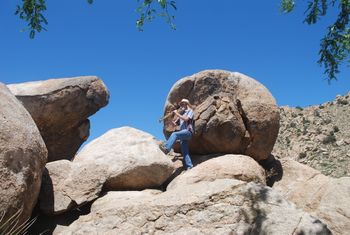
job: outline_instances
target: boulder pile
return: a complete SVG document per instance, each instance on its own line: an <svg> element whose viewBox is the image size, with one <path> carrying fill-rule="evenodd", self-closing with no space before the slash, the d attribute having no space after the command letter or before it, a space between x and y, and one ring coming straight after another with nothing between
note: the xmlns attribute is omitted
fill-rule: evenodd
<svg viewBox="0 0 350 235"><path fill-rule="evenodd" d="M182 98L187 98L194 105L196 132L190 143L190 151L195 167L184 172L180 165L181 156L173 152L166 156L159 148L159 141L149 134L131 127L122 127L110 130L88 143L77 153L78 149L88 136L89 130L88 117L108 103L109 93L102 80L96 77L82 77L17 84L7 86L0 84L0 174L1 178L0 195L1 210L11 217L19 209L23 209L22 222L29 218L31 213L40 215L31 233L46 231L55 234L253 234L340 234L344 231L349 231L350 213L347 201L350 191L349 178L334 179L323 175L319 172L291 160L283 160L280 180L269 187L267 183L271 173L264 164L273 158L271 154L279 129L279 110L273 97L263 85L243 74L219 70L208 70L179 80L170 91L165 104L164 113L169 113ZM170 133L169 120L165 120L164 132L167 137ZM80 216L71 216L84 208Z"/></svg>

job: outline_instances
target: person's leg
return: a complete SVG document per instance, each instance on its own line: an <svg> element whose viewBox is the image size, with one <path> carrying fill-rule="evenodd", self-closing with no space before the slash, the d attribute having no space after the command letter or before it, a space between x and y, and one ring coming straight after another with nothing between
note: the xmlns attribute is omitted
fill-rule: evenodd
<svg viewBox="0 0 350 235"><path fill-rule="evenodd" d="M179 130L181 131L173 132L165 143L165 147L169 152L176 141L177 140L187 140L191 138L191 132L190 132L187 130Z"/></svg>
<svg viewBox="0 0 350 235"><path fill-rule="evenodd" d="M183 165L186 170L191 169L193 166L189 153L188 140L181 140L180 145L181 143L181 149L183 157Z"/></svg>

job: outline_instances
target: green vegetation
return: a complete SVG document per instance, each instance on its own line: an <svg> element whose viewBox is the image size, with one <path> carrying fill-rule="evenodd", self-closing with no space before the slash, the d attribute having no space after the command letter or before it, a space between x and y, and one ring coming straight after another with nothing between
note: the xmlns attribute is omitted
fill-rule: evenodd
<svg viewBox="0 0 350 235"><path fill-rule="evenodd" d="M337 103L342 105L346 105L350 103L346 100L344 99L340 99L336 101L338 102Z"/></svg>
<svg viewBox="0 0 350 235"><path fill-rule="evenodd" d="M338 8L339 10L338 15L334 23L329 26L326 34L321 40L319 53L320 57L318 63L325 68L325 73L329 81L336 79L336 74L340 73L339 66L346 60L350 65L350 60L349 56L350 52L350 30L349 26L350 4L350 0L310 0L307 8L305 12L306 16L304 22L310 25L317 23L320 18L325 16L329 10L329 8ZM281 7L282 12L289 13L293 11L296 5L297 0L282 0Z"/></svg>
<svg viewBox="0 0 350 235"><path fill-rule="evenodd" d="M322 132L321 128L319 126L316 130L317 135L318 134L321 134Z"/></svg>
<svg viewBox="0 0 350 235"><path fill-rule="evenodd" d="M314 110L313 114L314 114L315 117L320 117L321 116L319 111L318 110Z"/></svg>
<svg viewBox="0 0 350 235"><path fill-rule="evenodd" d="M339 132L339 130L338 126L333 126L333 129L334 133L337 132Z"/></svg>
<svg viewBox="0 0 350 235"><path fill-rule="evenodd" d="M294 122L292 122L289 124L291 128L295 128L296 127L296 123Z"/></svg>
<svg viewBox="0 0 350 235"><path fill-rule="evenodd" d="M336 138L333 131L331 131L322 141L323 144L331 144L336 142Z"/></svg>
<svg viewBox="0 0 350 235"><path fill-rule="evenodd" d="M300 151L299 156L300 159L305 158L307 157L307 153L305 152L301 152Z"/></svg>

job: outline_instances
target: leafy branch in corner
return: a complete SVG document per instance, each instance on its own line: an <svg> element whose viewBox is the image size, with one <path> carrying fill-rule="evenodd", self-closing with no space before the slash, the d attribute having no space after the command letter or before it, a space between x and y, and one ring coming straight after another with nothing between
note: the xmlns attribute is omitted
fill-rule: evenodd
<svg viewBox="0 0 350 235"><path fill-rule="evenodd" d="M48 23L47 18L46 20L45 16L41 13L47 9L46 6L45 0L22 0L22 5L17 5L17 8L15 12L16 15L19 15L20 19L24 20L28 22L28 26L27 30L31 31L30 32L29 34L30 38L34 38L36 32L41 32L42 30L46 30L46 28L42 25L47 25Z"/></svg>
<svg viewBox="0 0 350 235"><path fill-rule="evenodd" d="M43 26L48 24L48 22L46 18L43 14L47 9L46 3L45 0L22 0L22 3L16 7L15 15L19 15L20 19L21 19L27 22L27 26L28 26L25 30L29 30L29 36L32 40L34 38L36 33L40 33L43 30L48 30ZM93 0L87 0L88 3L91 4L93 3Z"/></svg>
<svg viewBox="0 0 350 235"><path fill-rule="evenodd" d="M316 24L321 17L326 15L329 7L333 7L338 6L340 11L335 22L328 27L326 35L321 39L320 46L318 63L325 68L324 72L327 76L328 82L337 79L336 75L340 72L340 66L346 61L350 66L350 30L349 26L350 6L350 0L310 0L306 12L305 10L306 17L303 21L309 25ZM291 12L295 9L296 1L294 0L282 0L281 7L282 12L287 13Z"/></svg>
<svg viewBox="0 0 350 235"><path fill-rule="evenodd" d="M157 16L165 18L166 22L170 25L173 30L177 29L176 28L175 23L174 25L175 16L169 13L169 9L177 10L176 3L174 0L169 1L167 0L143 0L142 2L137 9L137 11L140 16L138 20L136 21L136 25L139 31L143 31L143 27L146 21L150 22ZM158 3L158 7L160 10L160 12L156 11L157 7L154 7L153 3L156 1Z"/></svg>

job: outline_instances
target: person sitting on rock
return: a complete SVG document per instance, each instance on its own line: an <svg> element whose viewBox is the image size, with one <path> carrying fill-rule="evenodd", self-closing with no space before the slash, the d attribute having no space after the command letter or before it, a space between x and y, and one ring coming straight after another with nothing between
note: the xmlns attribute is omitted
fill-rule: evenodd
<svg viewBox="0 0 350 235"><path fill-rule="evenodd" d="M193 121L194 113L191 105L188 99L182 99L180 103L180 108L184 111L183 114L179 113L178 110L173 111L174 114L179 120L172 123L175 125L179 124L180 130L172 133L168 139L168 140L160 144L160 149L166 154L168 154L177 140L180 140L180 144L183 157L183 165L186 170L190 170L193 166L191 158L189 154L189 148L188 143L191 138L193 134Z"/></svg>

